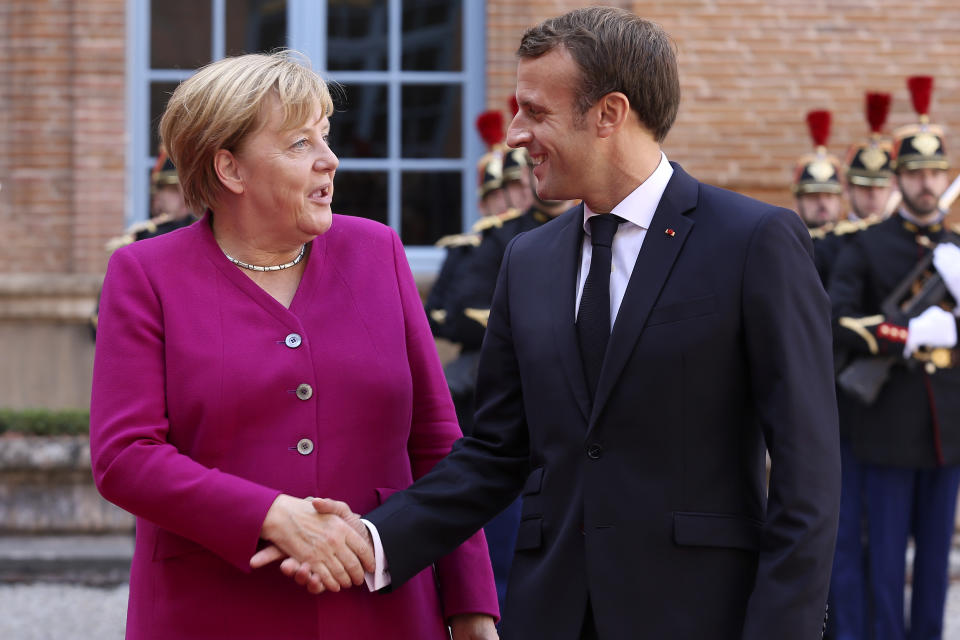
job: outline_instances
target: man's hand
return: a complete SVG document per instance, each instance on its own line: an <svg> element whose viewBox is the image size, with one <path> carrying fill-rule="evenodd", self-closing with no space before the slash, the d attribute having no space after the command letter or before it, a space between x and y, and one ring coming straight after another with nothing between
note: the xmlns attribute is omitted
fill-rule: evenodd
<svg viewBox="0 0 960 640"><path fill-rule="evenodd" d="M491 616L484 614L462 614L451 617L450 622L450 626L452 633L452 640L498 640L499 636L495 628L494 620Z"/></svg>
<svg viewBox="0 0 960 640"><path fill-rule="evenodd" d="M286 557L275 547L270 546L259 553L267 553L274 559L284 558L280 566L281 572L302 586L305 586L310 593L319 594L325 589L321 574L317 573L308 562L302 562L293 557ZM360 516L352 512L346 503L322 498L308 498L317 513L335 515L347 522L369 546L371 555L373 552L373 541L369 531L360 520ZM374 573L375 567L367 569L365 564L365 568L369 573Z"/></svg>
<svg viewBox="0 0 960 640"><path fill-rule="evenodd" d="M374 556L372 546L365 535L361 536L348 519L356 518L356 525L363 526L345 503L329 500L319 500L322 511L314 507L310 502L282 494L275 501L268 512L260 535L274 544L261 550L251 558L251 567L259 568L281 558L286 558L280 569L314 594L326 590L335 591L363 583L364 570L374 571Z"/></svg>
<svg viewBox="0 0 960 640"><path fill-rule="evenodd" d="M904 350L904 357L909 358L920 346L953 348L957 343L957 318L951 313L938 306L933 305L914 318L909 321L907 338Z"/></svg>
<svg viewBox="0 0 960 640"><path fill-rule="evenodd" d="M954 299L960 301L960 247L950 243L941 243L933 250L933 264L937 271L941 276L943 280Z"/></svg>

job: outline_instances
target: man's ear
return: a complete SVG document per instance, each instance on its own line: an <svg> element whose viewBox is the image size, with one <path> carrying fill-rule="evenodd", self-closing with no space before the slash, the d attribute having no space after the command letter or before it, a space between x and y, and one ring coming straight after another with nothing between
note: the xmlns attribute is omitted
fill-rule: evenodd
<svg viewBox="0 0 960 640"><path fill-rule="evenodd" d="M214 168L219 179L226 189L233 193L238 195L243 193L245 188L243 179L240 175L239 166L236 158L229 150L221 149L216 152L214 159Z"/></svg>
<svg viewBox="0 0 960 640"><path fill-rule="evenodd" d="M598 136L607 138L621 128L631 114L629 99L621 92L615 91L602 96L597 104L598 110Z"/></svg>

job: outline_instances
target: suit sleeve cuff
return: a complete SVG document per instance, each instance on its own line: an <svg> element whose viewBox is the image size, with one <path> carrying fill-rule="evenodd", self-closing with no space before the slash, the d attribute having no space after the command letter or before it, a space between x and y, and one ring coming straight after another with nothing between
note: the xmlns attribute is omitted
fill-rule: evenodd
<svg viewBox="0 0 960 640"><path fill-rule="evenodd" d="M364 577L367 588L371 592L375 592L388 586L391 584L391 577L388 569L386 565L386 561L380 536L376 526L371 522L365 519L360 520L367 528L373 542L375 558L375 571L372 573L366 571Z"/></svg>

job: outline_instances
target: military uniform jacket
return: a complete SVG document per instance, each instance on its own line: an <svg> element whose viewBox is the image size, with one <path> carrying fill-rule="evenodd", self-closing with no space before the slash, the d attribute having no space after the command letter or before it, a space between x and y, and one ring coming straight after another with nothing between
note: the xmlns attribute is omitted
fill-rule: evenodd
<svg viewBox="0 0 960 640"><path fill-rule="evenodd" d="M446 254L439 273L427 297L425 304L425 309L432 334L437 337L453 340L450 332L450 326L447 320L449 301L453 293L454 280L461 266L469 257L476 247L477 243L466 234L446 237L439 243L446 247Z"/></svg>
<svg viewBox="0 0 960 640"><path fill-rule="evenodd" d="M861 406L851 427L851 437L857 457L868 463L919 468L960 463L960 369L950 368L927 373L920 362L903 360L903 340L908 317L887 317L882 314L882 304L930 249L917 242L917 236L926 236L931 242L956 241L958 236L935 225L926 230L919 229L897 214L890 218L852 237L840 254L833 268L829 288L833 309L836 346L860 357L894 357L898 358L874 405Z"/></svg>
<svg viewBox="0 0 960 640"><path fill-rule="evenodd" d="M535 207L531 207L520 216L504 221L502 225L490 227L484 231L480 244L468 259L461 261L456 280L457 284L451 296L452 303L447 315L451 339L462 344L464 350L476 350L480 348L486 327L486 316L489 312L499 271L507 245L518 234L536 228L548 220L548 216Z"/></svg>
<svg viewBox="0 0 960 640"><path fill-rule="evenodd" d="M810 231L814 249L814 261L824 287L828 288L830 273L843 249L857 233L866 229L880 221L879 220L844 220L827 228ZM838 386L837 393L840 433L841 439L848 442L852 426L859 421L855 415L862 404ZM851 361L851 354L848 349L834 348L834 369L837 374Z"/></svg>

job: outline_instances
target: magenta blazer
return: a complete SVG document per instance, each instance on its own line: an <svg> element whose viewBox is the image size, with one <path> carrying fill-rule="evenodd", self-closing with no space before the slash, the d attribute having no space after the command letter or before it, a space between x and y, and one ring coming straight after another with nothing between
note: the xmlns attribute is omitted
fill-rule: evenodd
<svg viewBox="0 0 960 640"><path fill-rule="evenodd" d="M277 563L252 572L248 561L262 543L259 532L268 508L279 494L336 498L363 514L428 471L461 435L423 309L400 241L390 228L362 219L335 215L331 230L312 241L305 273L289 310L263 291L225 257L214 240L208 215L192 226L118 249L111 257L103 287L92 393L90 435L94 478L103 497L138 516L127 625L127 640L186 638L262 639L381 638L420 640L448 638L443 620L461 612L499 613L487 548L481 532L437 564L437 582L429 569L391 593L371 594L363 587L313 596L280 573Z"/></svg>

